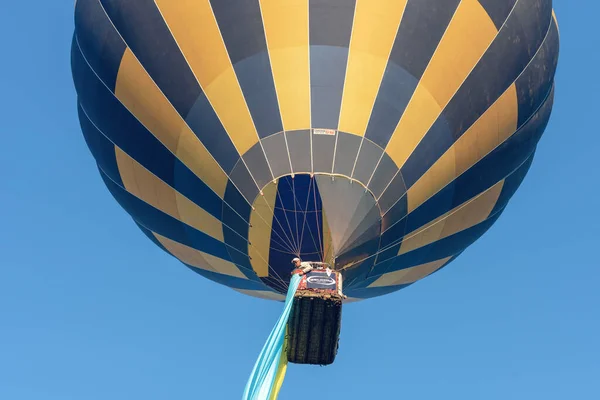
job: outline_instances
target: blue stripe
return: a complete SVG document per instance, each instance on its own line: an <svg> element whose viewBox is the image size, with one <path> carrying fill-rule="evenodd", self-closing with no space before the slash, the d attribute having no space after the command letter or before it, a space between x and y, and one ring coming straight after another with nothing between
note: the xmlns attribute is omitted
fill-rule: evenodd
<svg viewBox="0 0 600 400"><path fill-rule="evenodd" d="M452 17L460 0L420 0L408 2L391 51L388 62L373 109L365 136L383 148L386 147L420 80Z"/></svg>
<svg viewBox="0 0 600 400"><path fill-rule="evenodd" d="M423 204L408 215L408 219L406 231L411 232L422 226L488 189L498 182L517 170L529 157L533 152L549 120L553 103L553 91L540 110L510 138Z"/></svg>
<svg viewBox="0 0 600 400"><path fill-rule="evenodd" d="M258 290L271 290L271 288L261 284L261 280L256 275L247 261L248 267L241 264L236 264L242 273L250 279L253 283L248 283L246 280L212 272L211 271L201 272L202 270L182 262L184 265L207 278L219 283L227 285L227 286L241 289ZM174 257L162 244L151 231L147 229L142 225L134 221L140 230L157 246L169 255Z"/></svg>
<svg viewBox="0 0 600 400"><path fill-rule="evenodd" d="M104 11L100 4L97 0L81 0L77 2L75 10L75 34L73 40L72 48L78 46L74 43L76 37L80 47L94 70L105 84L113 91L115 90L116 81L121 60L125 51L126 46Z"/></svg>
<svg viewBox="0 0 600 400"><path fill-rule="evenodd" d="M283 130L280 113L266 41L260 7L258 0L212 0L211 5L226 47L259 136L263 138Z"/></svg>
<svg viewBox="0 0 600 400"><path fill-rule="evenodd" d="M545 101L548 94L552 88L553 83L558 61L559 49L558 29L554 21L552 21L549 33L539 51L523 73L516 81L516 85L518 101L518 126L524 124L539 108L541 104Z"/></svg>
<svg viewBox="0 0 600 400"><path fill-rule="evenodd" d="M138 225L143 225L146 229L179 243L230 262L236 264L247 278L256 282L260 282L251 266L248 256L200 231L175 219L137 198L115 183L100 170L103 179L110 192L119 203L123 209L129 213Z"/></svg>
<svg viewBox="0 0 600 400"><path fill-rule="evenodd" d="M383 263L389 262L397 256L401 246L401 239L403 239L403 236L394 237L400 241L397 244L389 245L385 247L381 246L382 249L380 253L378 253L375 262L376 265L380 265ZM402 222L403 226L405 224Z"/></svg>
<svg viewBox="0 0 600 400"><path fill-rule="evenodd" d="M375 255L343 271L343 290L344 294L348 295L348 291L365 280L367 277L376 260ZM337 265L343 266L338 263Z"/></svg>
<svg viewBox="0 0 600 400"><path fill-rule="evenodd" d="M281 116L268 53L265 50L260 53L238 62L234 66L235 71L241 88L256 128L258 134L260 138L265 138L275 133L283 131ZM239 23L234 26L239 28Z"/></svg>
<svg viewBox="0 0 600 400"><path fill-rule="evenodd" d="M458 6L460 0L419 0L417 1L408 1L390 55L389 60L404 69L419 81L423 74Z"/></svg>
<svg viewBox="0 0 600 400"><path fill-rule="evenodd" d="M383 153L378 165L367 187L372 191L374 198L379 198L395 176L399 170L392 159L387 153Z"/></svg>
<svg viewBox="0 0 600 400"><path fill-rule="evenodd" d="M179 114L183 118L224 170L229 173L239 157L232 142L207 99L154 2L142 0L101 0L106 12L129 47L145 69Z"/></svg>
<svg viewBox="0 0 600 400"><path fill-rule="evenodd" d="M418 180L466 131L517 79L525 69L545 40L557 40L557 36L550 35L553 24L551 24L551 0L523 0L518 2L513 12L486 52L430 130L419 144L401 169L408 187ZM546 64L536 63L531 68L539 67L553 69L541 75L550 81L544 83L547 89L538 94L541 85L522 87L523 92L533 92L538 101L545 97L554 75L554 66L548 60L542 59ZM530 116L519 116L520 123ZM526 110L520 103L519 112ZM534 110L528 109L528 115Z"/></svg>
<svg viewBox="0 0 600 400"><path fill-rule="evenodd" d="M73 60L73 68L77 92L83 109L89 118L108 139L163 181L218 219L220 220L223 204L219 196L215 193L178 159L130 113L106 87L95 76L79 51L75 48Z"/></svg>
<svg viewBox="0 0 600 400"><path fill-rule="evenodd" d="M478 0L492 20L494 24L498 30L501 28L514 6L517 0L505 0L501 1L495 0Z"/></svg>
<svg viewBox="0 0 600 400"><path fill-rule="evenodd" d="M188 115L184 117L186 122L190 128L225 172L230 174L239 158L239 154L229 136L217 116L208 99L204 93L201 92L191 108Z"/></svg>
<svg viewBox="0 0 600 400"><path fill-rule="evenodd" d="M406 285L401 285L381 287L368 288L350 289L345 292L346 295L351 298L364 299L372 298L387 295L405 288L413 284L404 284Z"/></svg>
<svg viewBox="0 0 600 400"><path fill-rule="evenodd" d="M256 184L253 178L248 169L242 160L239 160L231 172L229 178L237 187L248 203L252 204L259 193L259 189Z"/></svg>
<svg viewBox="0 0 600 400"><path fill-rule="evenodd" d="M357 285L352 285L352 289L355 290L364 289L368 289L368 286L372 284L381 278L381 274L376 276L371 276L367 279L361 282L357 282ZM434 274L447 267L451 263L458 257L462 254L463 250L454 256L453 256L441 267L436 270L432 273L426 276L430 276ZM378 265L378 270L384 270L388 268L393 265L397 258L391 258L384 263L387 265ZM417 282L412 283L403 285L393 285L396 286L408 286L413 284ZM411 267L406 267L400 269L413 268Z"/></svg>
<svg viewBox="0 0 600 400"><path fill-rule="evenodd" d="M347 282L350 286L354 282L360 282L367 278L368 275L376 260L375 254L379 247L379 239L374 239L341 256L336 259L336 265L342 267L348 265L353 262L360 262L344 271L344 287L348 288Z"/></svg>
<svg viewBox="0 0 600 400"><path fill-rule="evenodd" d="M532 164L534 158L535 150L524 163L516 171L506 178L503 185L502 190L494 208L491 213L491 215L495 214L507 205L509 201L516 192L525 178Z"/></svg>
<svg viewBox="0 0 600 400"><path fill-rule="evenodd" d="M171 34L158 9L153 1L139 0L100 0L110 19L131 50L176 109L182 116L186 116L201 92L200 88L193 74Z"/></svg>
<svg viewBox="0 0 600 400"><path fill-rule="evenodd" d="M408 188L412 187L431 166L454 144L456 139L452 134L451 129L446 119L442 114L434 123L427 133L417 146L406 162L401 168L401 173Z"/></svg>
<svg viewBox="0 0 600 400"><path fill-rule="evenodd" d="M399 172L390 183L381 196L378 200L379 205L381 209L382 214L387 213L398 201L402 202L406 202L407 200L405 195L407 190L407 186L404 181L404 179L401 172Z"/></svg>
<svg viewBox="0 0 600 400"><path fill-rule="evenodd" d="M338 123L341 107L342 96L349 49L347 48L328 46L316 46L312 45L310 51L311 104L312 126L316 128L329 129L338 129Z"/></svg>
<svg viewBox="0 0 600 400"><path fill-rule="evenodd" d="M158 247L171 256L173 255L163 246L163 245L156 237L152 232L136 221L134 219L134 222L138 227L144 234L149 239Z"/></svg>
<svg viewBox="0 0 600 400"><path fill-rule="evenodd" d="M418 79L413 76L404 69L390 60L387 65L366 131L365 137L369 139L383 148L386 147L402 116L418 84Z"/></svg>
<svg viewBox="0 0 600 400"><path fill-rule="evenodd" d="M115 183L106 175L101 170L101 175L106 185L113 196L119 203L132 217L136 221L150 230L177 242L198 250L226 260L231 261L226 245L218 240L181 222L137 198Z"/></svg>
<svg viewBox="0 0 600 400"><path fill-rule="evenodd" d="M80 124L86 143L92 154L99 168L107 174L113 181L122 186L123 185L116 158L115 147L113 143L108 140L105 136L100 133L84 114L80 104L78 102L78 112Z"/></svg>
<svg viewBox="0 0 600 400"><path fill-rule="evenodd" d="M217 273L193 267L184 263L188 268L202 276L212 281L235 289L259 291L273 291L272 289L265 285L259 280L249 280Z"/></svg>
<svg viewBox="0 0 600 400"><path fill-rule="evenodd" d="M473 243L487 231L502 214L503 209L497 213L484 221L472 227L440 240L396 257L381 263L374 266L370 276L374 277L399 270L413 267L443 259L444 258L457 255Z"/></svg>

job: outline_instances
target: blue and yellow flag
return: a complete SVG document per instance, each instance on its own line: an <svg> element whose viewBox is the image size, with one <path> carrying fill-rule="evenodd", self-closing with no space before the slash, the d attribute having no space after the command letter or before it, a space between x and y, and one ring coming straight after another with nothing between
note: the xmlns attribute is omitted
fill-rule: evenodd
<svg viewBox="0 0 600 400"><path fill-rule="evenodd" d="M299 275L293 275L289 285L288 291L283 312L277 322L270 334L256 362L251 375L247 383L242 400L272 400L276 399L281 388L287 368L287 356L284 350L286 346L286 336L287 324L292 308L294 296L301 278Z"/></svg>

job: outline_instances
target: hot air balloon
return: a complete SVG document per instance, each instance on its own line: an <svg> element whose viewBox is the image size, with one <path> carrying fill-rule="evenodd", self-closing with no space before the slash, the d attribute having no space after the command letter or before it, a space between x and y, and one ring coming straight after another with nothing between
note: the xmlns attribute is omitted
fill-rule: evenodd
<svg viewBox="0 0 600 400"><path fill-rule="evenodd" d="M409 286L448 265L495 223L524 179L551 114L560 35L550 0L77 0L75 8L75 30L72 46L72 69L81 128L107 188L149 239L203 277L248 295L283 301L293 268L292 258L323 263L329 269L304 284L332 284L345 303L385 295ZM339 330L339 308L304 329L304 347L313 328L334 341ZM335 346L329 341L327 356L288 355L294 362L327 363L333 360ZM298 329L301 310L296 306L289 329Z"/></svg>

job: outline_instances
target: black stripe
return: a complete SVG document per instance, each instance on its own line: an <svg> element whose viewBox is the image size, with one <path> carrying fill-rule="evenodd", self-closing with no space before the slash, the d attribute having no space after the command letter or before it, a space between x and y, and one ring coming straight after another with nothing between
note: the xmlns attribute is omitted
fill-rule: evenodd
<svg viewBox="0 0 600 400"><path fill-rule="evenodd" d="M75 12L75 35L82 50L91 66L105 84L114 92L119 66L126 47L126 46L97 0L79 0L76 5ZM72 46L76 46L74 38Z"/></svg>

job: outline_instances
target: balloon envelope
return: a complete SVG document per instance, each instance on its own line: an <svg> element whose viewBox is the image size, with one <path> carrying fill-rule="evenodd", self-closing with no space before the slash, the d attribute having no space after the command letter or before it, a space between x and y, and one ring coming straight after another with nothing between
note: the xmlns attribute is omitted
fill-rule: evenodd
<svg viewBox="0 0 600 400"><path fill-rule="evenodd" d="M443 268L495 223L526 175L552 109L559 39L551 0L392 0L378 1L326 0L217 0L207 1L77 0L75 10L75 31L72 47L72 67L82 131L108 189L144 233L158 246L204 277L250 295L282 301L296 255L307 261L324 261L344 271L344 292L353 300L383 295L407 286Z"/></svg>

